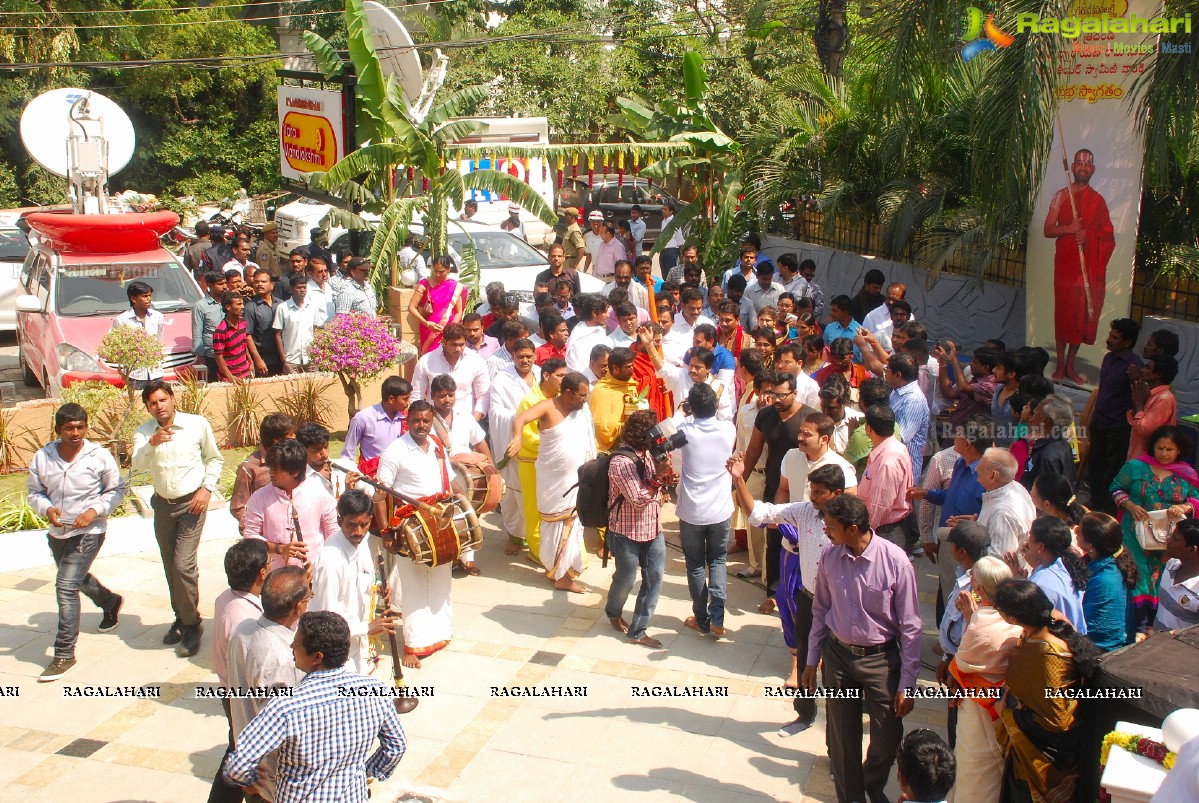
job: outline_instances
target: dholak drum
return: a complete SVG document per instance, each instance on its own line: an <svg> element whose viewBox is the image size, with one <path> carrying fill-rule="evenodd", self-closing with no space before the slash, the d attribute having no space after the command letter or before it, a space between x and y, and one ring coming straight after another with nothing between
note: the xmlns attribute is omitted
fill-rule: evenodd
<svg viewBox="0 0 1199 803"><path fill-rule="evenodd" d="M459 493L432 503L434 513L428 514L403 504L392 518L392 526L383 535L384 547L392 553L407 557L430 568L455 562L466 548L479 548L482 543L482 531L477 517L468 500Z"/></svg>
<svg viewBox="0 0 1199 803"><path fill-rule="evenodd" d="M450 462L454 472L453 485L469 501L477 516L481 516L498 508L505 491L505 483L497 469L481 455L475 453L450 456Z"/></svg>

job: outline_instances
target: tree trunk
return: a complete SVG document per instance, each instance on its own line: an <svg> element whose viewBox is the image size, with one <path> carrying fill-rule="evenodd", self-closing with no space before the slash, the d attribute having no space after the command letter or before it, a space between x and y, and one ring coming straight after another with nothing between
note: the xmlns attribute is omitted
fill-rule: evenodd
<svg viewBox="0 0 1199 803"><path fill-rule="evenodd" d="M846 18L846 0L820 0L818 18L814 34L814 39L818 55L825 73L834 78L841 79L843 74L843 62L847 50L849 33Z"/></svg>

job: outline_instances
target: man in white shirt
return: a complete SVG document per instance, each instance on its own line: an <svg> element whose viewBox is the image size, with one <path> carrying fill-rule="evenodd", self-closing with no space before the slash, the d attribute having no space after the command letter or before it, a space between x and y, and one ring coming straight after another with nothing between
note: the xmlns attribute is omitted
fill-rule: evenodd
<svg viewBox="0 0 1199 803"><path fill-rule="evenodd" d="M309 300L309 284L297 281L292 288L291 300L277 305L273 324L278 352L283 358L286 372L290 374L313 371L308 353L314 336L315 327L324 325L327 321L325 308L319 303Z"/></svg>
<svg viewBox="0 0 1199 803"><path fill-rule="evenodd" d="M332 536L316 554L313 571L311 610L336 612L346 620L350 630L349 666L358 674L369 674L369 636L395 632L395 613L388 611L372 621L375 612L369 608L375 572L367 537L372 519L372 503L370 497L358 490L352 489L342 494L337 503L337 519L340 530Z"/></svg>
<svg viewBox="0 0 1199 803"><path fill-rule="evenodd" d="M947 519L946 526L952 528L961 520L977 518L978 523L986 527L991 536L991 545L987 553L1003 560L1009 554L1019 555L1037 513L1028 491L1015 478L1018 467L1016 459L1008 450L999 448L989 448L984 453L977 466L979 484L984 488L981 512L976 516L954 516Z"/></svg>
<svg viewBox="0 0 1199 803"><path fill-rule="evenodd" d="M813 412L806 415L801 425L796 447L787 452L783 458L780 469L780 482L774 501L778 503L808 501L809 484L808 478L812 472L824 465L837 465L844 473L844 492L856 495L857 479L855 468L830 447L835 427L833 420L822 412Z"/></svg>
<svg viewBox="0 0 1199 803"><path fill-rule="evenodd" d="M843 456L847 448L851 431L851 422L860 421L863 416L861 412L848 406L851 402L851 388L843 376L834 375L828 379L819 392L819 406L822 412L833 421L834 429L829 448Z"/></svg>
<svg viewBox="0 0 1199 803"><path fill-rule="evenodd" d="M704 300L699 291L693 288L684 288L680 294L680 310L663 338L662 351L666 362L677 367L682 366L684 354L694 345L694 328L701 323L716 325L713 321L703 316L702 312Z"/></svg>
<svg viewBox="0 0 1199 803"><path fill-rule="evenodd" d="M800 274L798 262L796 255L792 253L784 253L778 257L778 270L776 279L782 287L784 293L791 293L796 300L806 297L811 297L812 290L806 279Z"/></svg>
<svg viewBox="0 0 1199 803"><path fill-rule="evenodd" d="M587 259L587 264L576 268L593 274L598 260L600 248L603 244L603 240L600 234L600 226L604 221L603 213L598 210L593 210L588 216L589 229L584 235L584 240Z"/></svg>
<svg viewBox="0 0 1199 803"><path fill-rule="evenodd" d="M569 371L583 373L589 368L591 352L594 346L601 344L611 346L611 341L606 332L608 301L597 294L583 294L578 299L578 323L571 332L567 342L565 358Z"/></svg>
<svg viewBox="0 0 1199 803"><path fill-rule="evenodd" d="M319 254L309 257L307 269L309 301L323 310L326 320L332 320L336 315L336 306L334 289L330 281L330 268Z"/></svg>
<svg viewBox="0 0 1199 803"><path fill-rule="evenodd" d="M430 352L420 358L413 375L413 399L431 401L430 385L434 377L444 374L452 375L458 389L455 410L466 416L473 416L478 422L486 415L490 382L490 375L485 361L476 351L466 349L466 329L459 323L453 323L446 326L443 332L441 348Z"/></svg>
<svg viewBox="0 0 1199 803"><path fill-rule="evenodd" d="M896 302L906 300L906 286L898 282L892 282L886 289L884 304L870 311L861 322L863 326L878 337L881 333L886 333L887 341L883 344L883 338L879 338L885 349L890 350L889 343L893 325L891 318L891 309ZM910 314L910 307L908 307L909 319L915 319Z"/></svg>
<svg viewBox="0 0 1199 803"><path fill-rule="evenodd" d="M659 259L661 274L669 279L671 271L675 268L678 263L680 252L685 242L684 233L681 227L672 233L661 253ZM664 233L673 221L676 210L672 203L664 203L662 207L662 230Z"/></svg>
<svg viewBox="0 0 1199 803"><path fill-rule="evenodd" d="M714 361L713 351L704 347L692 348L687 366L675 369L666 362L658 372L659 377L665 380L676 402L675 418L680 422L691 416L684 408L684 403L694 385L707 383L717 395L716 420L732 422L736 402L733 387L718 380L712 372Z"/></svg>
<svg viewBox="0 0 1199 803"><path fill-rule="evenodd" d="M595 384L607 375L609 359L612 351L612 346L607 343L598 343L592 347L589 357L588 368L581 373L588 379L589 387L594 388Z"/></svg>
<svg viewBox="0 0 1199 803"><path fill-rule="evenodd" d="M236 270L243 276L243 280L248 284L254 272L259 269L259 265L249 259L251 248L249 240L244 237L238 237L232 247L232 258L219 269L223 272L231 270Z"/></svg>
<svg viewBox="0 0 1199 803"><path fill-rule="evenodd" d="M165 326L165 316L152 308L152 300L153 288L147 283L140 281L132 281L125 287L131 308L118 315L114 321L112 326L127 326L141 329L146 333L158 339L161 343L163 330ZM135 389L140 390L149 380L161 378L164 374L162 368L158 367L153 369L141 368L134 370L129 374Z"/></svg>
<svg viewBox="0 0 1199 803"><path fill-rule="evenodd" d="M733 502L728 490L728 478L722 460L733 453L737 433L731 420L717 420L717 393L707 384L695 384L688 393L687 400L693 420L679 426L678 431L686 437L686 444L679 449L682 457L677 509L681 542L688 574L688 587L692 602L693 615L685 620L685 625L705 635L724 636L726 631L724 624L727 570L727 546L730 534Z"/></svg>
<svg viewBox="0 0 1199 803"><path fill-rule="evenodd" d="M430 395L434 408L434 433L455 460L478 462L493 465L492 454L486 440L486 435L479 423L472 416L459 413L456 409L456 399L457 385L453 377L448 375L440 375L431 380ZM478 576L480 572L474 561L475 550L466 547L456 562L456 566L472 576Z"/></svg>
<svg viewBox="0 0 1199 803"><path fill-rule="evenodd" d="M418 669L422 659L446 647L452 635L452 603L451 598L452 564L447 562L434 568L402 558L395 563L403 617L404 667ZM412 402L408 411L409 430L387 448L381 456L377 477L380 483L412 500L451 492L451 476L446 449L431 438L435 413L431 403L422 400ZM388 497L380 490L374 497L376 522L389 522Z"/></svg>

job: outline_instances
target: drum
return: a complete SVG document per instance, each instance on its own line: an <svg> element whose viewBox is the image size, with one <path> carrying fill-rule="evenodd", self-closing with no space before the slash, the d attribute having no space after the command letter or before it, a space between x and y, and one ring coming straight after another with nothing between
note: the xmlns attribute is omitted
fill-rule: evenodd
<svg viewBox="0 0 1199 803"><path fill-rule="evenodd" d="M383 533L384 547L392 553L407 557L430 568L455 562L466 548L479 548L482 543L482 531L477 517L469 501L460 493L431 503L433 511L427 514L408 505L401 505L392 518L393 526Z"/></svg>
<svg viewBox="0 0 1199 803"><path fill-rule="evenodd" d="M455 489L465 496L473 508L476 515L481 516L498 508L505 491L505 483L495 466L477 453L450 456L450 462L454 472L453 482Z"/></svg>

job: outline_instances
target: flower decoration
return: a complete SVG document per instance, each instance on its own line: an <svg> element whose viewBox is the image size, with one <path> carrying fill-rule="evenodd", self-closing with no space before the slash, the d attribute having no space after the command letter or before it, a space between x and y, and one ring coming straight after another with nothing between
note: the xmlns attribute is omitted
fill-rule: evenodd
<svg viewBox="0 0 1199 803"><path fill-rule="evenodd" d="M376 376L412 354L405 354L403 346L391 331L388 325L374 316L362 314L339 314L332 321L316 330L309 351L311 363L317 370L336 373L348 398L350 417L355 413L360 405L361 383Z"/></svg>

